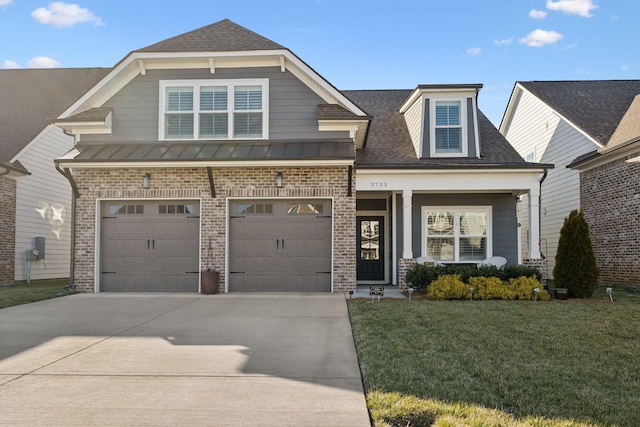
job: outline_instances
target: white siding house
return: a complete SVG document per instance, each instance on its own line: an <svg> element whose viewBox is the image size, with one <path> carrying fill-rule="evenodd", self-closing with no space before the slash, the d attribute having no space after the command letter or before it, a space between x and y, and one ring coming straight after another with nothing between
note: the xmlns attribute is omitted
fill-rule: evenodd
<svg viewBox="0 0 640 427"><path fill-rule="evenodd" d="M566 167L577 157L599 148L600 144L577 127L547 103L529 90L526 83L517 82L515 86L503 120L500 126L500 131L523 158L531 161L554 164L554 168L549 170L541 186L540 220L540 241L533 241L529 238L528 207L527 195L522 196L519 210L520 216L522 253L526 254L530 245L540 245L540 250L546 258L546 270L551 278L552 276L559 235L564 219L574 209L580 209L580 191L579 173Z"/></svg>
<svg viewBox="0 0 640 427"><path fill-rule="evenodd" d="M18 154L20 161L32 174L17 180L16 209L15 281L27 280L27 273L32 280L69 277L71 209L71 189L68 181L56 170L52 159L73 148L73 138L64 134L59 128L49 125L28 145ZM30 272L27 268L27 251L34 248L35 237L45 237L45 259L30 261Z"/></svg>
<svg viewBox="0 0 640 427"><path fill-rule="evenodd" d="M42 279L68 278L70 274L71 190L68 180L56 170L54 159L73 148L74 139L50 123L51 119L97 82L109 70L94 68L72 69L22 69L0 70L0 89L3 99L12 99L12 103L0 102L0 175L15 182L14 186L3 186L2 244L0 244L0 284ZM27 252L36 249L36 237L44 238L44 256L31 256L27 263Z"/></svg>

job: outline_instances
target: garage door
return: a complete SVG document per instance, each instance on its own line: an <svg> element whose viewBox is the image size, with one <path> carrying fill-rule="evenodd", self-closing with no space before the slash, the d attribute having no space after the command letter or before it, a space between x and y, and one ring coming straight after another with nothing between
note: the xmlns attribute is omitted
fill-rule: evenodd
<svg viewBox="0 0 640 427"><path fill-rule="evenodd" d="M144 292L199 292L199 206L197 201L173 201L117 201L103 202L102 207L101 234L101 277L100 290L106 292L121 291Z"/></svg>
<svg viewBox="0 0 640 427"><path fill-rule="evenodd" d="M331 200L289 201L272 200L256 201L233 201L230 206L229 273L229 291L259 291L331 292Z"/></svg>

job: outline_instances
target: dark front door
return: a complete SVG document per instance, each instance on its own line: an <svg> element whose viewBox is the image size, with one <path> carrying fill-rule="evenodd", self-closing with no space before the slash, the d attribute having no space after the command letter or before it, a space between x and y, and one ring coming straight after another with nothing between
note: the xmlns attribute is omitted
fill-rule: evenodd
<svg viewBox="0 0 640 427"><path fill-rule="evenodd" d="M384 231L383 227L384 221L384 216L362 216L357 218L357 280L364 281L382 281L385 279L384 270Z"/></svg>

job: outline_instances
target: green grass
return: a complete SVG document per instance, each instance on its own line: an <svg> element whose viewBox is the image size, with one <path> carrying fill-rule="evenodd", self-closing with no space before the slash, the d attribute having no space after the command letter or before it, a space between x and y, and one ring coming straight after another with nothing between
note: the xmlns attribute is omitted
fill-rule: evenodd
<svg viewBox="0 0 640 427"><path fill-rule="evenodd" d="M350 301L349 309L369 410L376 426L639 426L640 421L640 296L614 291L615 304L608 301L602 289L594 299L543 302L493 301L466 301L384 300L374 303L369 300Z"/></svg>
<svg viewBox="0 0 640 427"><path fill-rule="evenodd" d="M66 279L56 279L54 280L33 281L30 283L21 283L13 285L0 285L0 309L17 305L25 304L67 295L74 293L64 289L70 280Z"/></svg>

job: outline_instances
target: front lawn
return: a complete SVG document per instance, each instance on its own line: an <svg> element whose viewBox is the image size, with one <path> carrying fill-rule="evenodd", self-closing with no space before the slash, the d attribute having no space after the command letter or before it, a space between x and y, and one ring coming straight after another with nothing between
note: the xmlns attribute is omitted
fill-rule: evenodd
<svg viewBox="0 0 640 427"><path fill-rule="evenodd" d="M544 302L520 301L470 301L384 300L377 302L354 300L349 302L349 309L369 410L376 426L568 426L639 426L640 420L640 296L614 291L615 304L608 301L602 289L594 299Z"/></svg>
<svg viewBox="0 0 640 427"><path fill-rule="evenodd" d="M64 287L69 283L69 279L57 279L53 280L33 281L29 284L23 283L12 285L0 285L0 309L12 306L30 303L66 295L72 293Z"/></svg>

